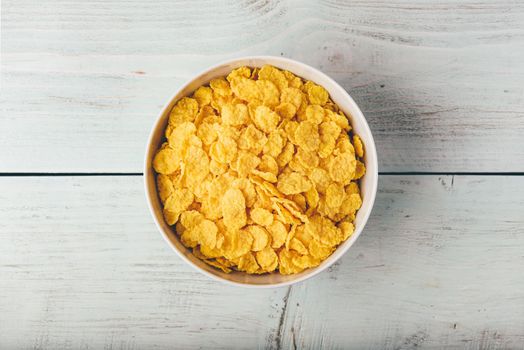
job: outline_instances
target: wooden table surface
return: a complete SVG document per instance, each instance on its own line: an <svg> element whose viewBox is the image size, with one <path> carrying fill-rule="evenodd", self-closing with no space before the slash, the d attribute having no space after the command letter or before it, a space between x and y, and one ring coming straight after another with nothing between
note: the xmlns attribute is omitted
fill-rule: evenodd
<svg viewBox="0 0 524 350"><path fill-rule="evenodd" d="M524 5L523 1L489 0L222 1L64 0L3 0L1 4L0 168L0 349L172 349L176 348L375 349L524 349ZM146 207L141 175L146 137L162 106L179 86L197 72L224 59L257 53L295 58L323 70L348 90L365 113L377 142L381 175L375 208L362 236L339 262L315 278L291 287L265 290L251 290L218 284L185 265L162 240Z"/></svg>

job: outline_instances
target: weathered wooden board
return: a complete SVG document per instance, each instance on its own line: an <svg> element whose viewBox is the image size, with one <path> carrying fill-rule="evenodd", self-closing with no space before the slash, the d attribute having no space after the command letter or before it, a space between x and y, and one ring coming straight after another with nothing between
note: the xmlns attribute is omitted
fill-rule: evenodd
<svg viewBox="0 0 524 350"><path fill-rule="evenodd" d="M319 276L296 286L271 290L253 290L230 287L212 281L186 266L165 244L153 224L143 198L141 177L0 177L0 345L1 349L156 349L209 347L219 349L246 348L350 348L387 349L420 348L519 349L524 343L524 214L524 177L514 176L383 176L373 214L363 235L340 262Z"/></svg>
<svg viewBox="0 0 524 350"><path fill-rule="evenodd" d="M304 61L323 70L342 84L362 107L376 137L382 171L495 172L523 172L524 166L524 3L513 1L400 1L160 1L2 0L2 42L0 112L0 172L140 172L147 133L160 109L181 83L206 66L231 57L259 54L281 55Z"/></svg>

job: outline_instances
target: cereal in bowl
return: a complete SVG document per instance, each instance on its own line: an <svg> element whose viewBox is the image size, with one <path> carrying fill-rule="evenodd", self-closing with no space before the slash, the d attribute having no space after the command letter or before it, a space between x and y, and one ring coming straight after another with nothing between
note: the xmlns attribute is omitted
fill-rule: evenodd
<svg viewBox="0 0 524 350"><path fill-rule="evenodd" d="M318 265L353 233L355 215L362 203L358 181L365 173L363 141L352 130L349 120L331 99L323 87L272 66L267 65L261 68L239 67L225 77L211 80L208 86L201 86L189 97L180 98L171 111L165 133L165 141L154 155L153 166L157 174L157 190L162 203L165 222L173 226L182 243L193 251L194 255L214 267L226 272L243 271L249 274L276 272L283 274L293 274Z"/></svg>

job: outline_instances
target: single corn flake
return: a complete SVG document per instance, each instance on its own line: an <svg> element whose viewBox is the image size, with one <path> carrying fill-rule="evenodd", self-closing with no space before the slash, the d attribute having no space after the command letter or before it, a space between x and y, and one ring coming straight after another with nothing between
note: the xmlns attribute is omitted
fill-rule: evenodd
<svg viewBox="0 0 524 350"><path fill-rule="evenodd" d="M303 99L303 94L299 89L295 88L286 88L282 91L281 98L280 96L281 103L289 103L294 106L297 110L301 107Z"/></svg>
<svg viewBox="0 0 524 350"><path fill-rule="evenodd" d="M253 237L248 233L244 231L240 230L229 230L224 232L224 240L223 244L221 248L224 257L230 260L238 258L250 252L253 241Z"/></svg>
<svg viewBox="0 0 524 350"><path fill-rule="evenodd" d="M281 93L288 85L288 82L283 72L276 68L269 65L264 65L258 73L258 80L268 80L275 84Z"/></svg>
<svg viewBox="0 0 524 350"><path fill-rule="evenodd" d="M213 91L213 93L217 95L218 96L223 97L230 96L232 92L229 83L224 79L220 78L218 79L214 79L210 81L210 86Z"/></svg>
<svg viewBox="0 0 524 350"><path fill-rule="evenodd" d="M300 174L296 172L291 173L286 175L279 176L278 180L277 189L283 193L289 195L303 192L308 191L311 187L311 182L305 176Z"/></svg>
<svg viewBox="0 0 524 350"><path fill-rule="evenodd" d="M246 212L245 199L242 192L238 189L233 188L226 191L223 196L221 200L222 215L224 219L224 223L228 229L232 230L236 230L241 228L246 225L247 217Z"/></svg>
<svg viewBox="0 0 524 350"><path fill-rule="evenodd" d="M277 125L280 121L280 116L276 113L272 111L269 107L265 106L258 106L255 112L255 117L253 121L258 128L266 133L269 133L275 130Z"/></svg>
<svg viewBox="0 0 524 350"><path fill-rule="evenodd" d="M300 256L297 252L291 250L282 249L279 253L279 272L284 275L297 273L303 271L301 270L305 269L298 266L293 263L293 259L295 259Z"/></svg>
<svg viewBox="0 0 524 350"><path fill-rule="evenodd" d="M174 191L174 187L172 182L170 178L168 176L161 174L160 173L157 177L157 186L160 198L162 203L164 203Z"/></svg>
<svg viewBox="0 0 524 350"><path fill-rule="evenodd" d="M322 260L326 259L332 253L333 249L332 247L323 245L319 242L315 240L312 240L309 244L308 249L311 255L315 258Z"/></svg>
<svg viewBox="0 0 524 350"><path fill-rule="evenodd" d="M330 208L337 209L341 206L344 199L345 199L345 195L344 188L341 184L336 183L332 183L327 187L326 192L326 203Z"/></svg>
<svg viewBox="0 0 524 350"><path fill-rule="evenodd" d="M364 163L360 162L362 161L357 160L356 163L354 179L359 179L363 176L364 176L366 169Z"/></svg>
<svg viewBox="0 0 524 350"><path fill-rule="evenodd" d="M249 150L255 154L259 154L262 150L267 141L267 138L263 132L257 129L254 125L250 124L247 128L243 130L239 138L238 142L238 146L240 149Z"/></svg>
<svg viewBox="0 0 524 350"><path fill-rule="evenodd" d="M197 115L199 106L197 100L192 98L184 97L177 102L171 111L169 116L168 127L166 131L166 136L168 137L173 128L186 121L193 121Z"/></svg>
<svg viewBox="0 0 524 350"><path fill-rule="evenodd" d="M293 157L293 156L295 149L294 145L290 142L288 142L284 147L282 152L281 153L277 158L278 167L283 168L290 162Z"/></svg>
<svg viewBox="0 0 524 350"><path fill-rule="evenodd" d="M236 78L250 78L251 76L251 71L249 67L247 67L243 66L233 70L227 77L226 79L230 82Z"/></svg>
<svg viewBox="0 0 524 350"><path fill-rule="evenodd" d="M241 177L246 177L260 164L261 160L257 156L252 153L245 151L240 151L236 160L232 165L232 168L237 171L238 175Z"/></svg>
<svg viewBox="0 0 524 350"><path fill-rule="evenodd" d="M200 87L194 92L193 97L198 103L200 107L208 105L211 103L213 96L213 92L211 88L201 86L203 87Z"/></svg>
<svg viewBox="0 0 524 350"><path fill-rule="evenodd" d="M186 189L174 189L172 193L169 197L164 204L164 215L169 225L173 225L178 221L179 215L189 207L193 203L194 197L193 193Z"/></svg>
<svg viewBox="0 0 524 350"><path fill-rule="evenodd" d="M262 103L269 107L275 107L279 104L280 100L279 90L272 81L260 79L256 81L257 86L261 93L262 97Z"/></svg>
<svg viewBox="0 0 524 350"><path fill-rule="evenodd" d="M244 230L249 233L253 237L253 241L251 249L253 251L259 251L267 247L270 242L270 238L269 234L266 229L258 225L250 225L246 226Z"/></svg>
<svg viewBox="0 0 524 350"><path fill-rule="evenodd" d="M240 103L235 105L229 104L224 105L222 109L222 119L223 123L227 125L238 126L245 125L249 118L247 105Z"/></svg>
<svg viewBox="0 0 524 350"><path fill-rule="evenodd" d="M286 119L290 119L294 117L297 111L297 108L292 104L288 102L283 102L276 107L275 108L275 112L277 112L282 118Z"/></svg>
<svg viewBox="0 0 524 350"><path fill-rule="evenodd" d="M305 111L307 120L311 121L312 122L317 125L323 122L324 118L324 110L321 106L317 105L309 105L306 109Z"/></svg>
<svg viewBox="0 0 524 350"><path fill-rule="evenodd" d="M244 271L250 274L258 273L257 272L260 268L259 266L254 255L250 252L249 252L239 258L237 267L240 271Z"/></svg>
<svg viewBox="0 0 524 350"><path fill-rule="evenodd" d="M212 144L210 148L210 152L211 158L221 163L230 163L236 158L237 152L237 145L234 139L226 137L221 140L217 141Z"/></svg>
<svg viewBox="0 0 524 350"><path fill-rule="evenodd" d="M295 131L295 139L297 144L301 147L308 151L312 152L316 152L320 144L320 136L318 130L318 128L316 124L310 121L305 121L300 123Z"/></svg>
<svg viewBox="0 0 524 350"><path fill-rule="evenodd" d="M267 226L265 227L272 225L273 221L274 220L273 215L269 210L262 208L253 208L250 212L250 217L252 218L253 222L261 226Z"/></svg>
<svg viewBox="0 0 524 350"><path fill-rule="evenodd" d="M275 174L273 175L277 176L279 171L279 167L277 162L272 156L265 154L264 154L261 159L260 163L258 164L258 168L261 172L265 172Z"/></svg>
<svg viewBox="0 0 524 350"><path fill-rule="evenodd" d="M274 250L270 247L269 246L257 252L256 252L255 256L259 266L265 271L267 272L271 272L275 270L277 268L278 264L278 257Z"/></svg>
<svg viewBox="0 0 524 350"><path fill-rule="evenodd" d="M359 136L358 135L354 135L353 138L353 142L355 150L356 153L358 157L362 158L364 155L364 151L363 144Z"/></svg>
<svg viewBox="0 0 524 350"><path fill-rule="evenodd" d="M239 77L231 80L231 88L234 94L239 98L244 101L257 101L261 103L263 99L263 94L259 87L256 83L256 81L248 78Z"/></svg>
<svg viewBox="0 0 524 350"><path fill-rule="evenodd" d="M356 166L356 161L353 154L348 153L343 153L333 158L329 164L329 173L332 180L341 183L345 185L350 183L350 182L354 177Z"/></svg>
<svg viewBox="0 0 524 350"><path fill-rule="evenodd" d="M307 82L305 85L306 90L308 97L309 102L314 105L319 105L323 106L328 100L329 96L326 90L322 87L311 82Z"/></svg>
<svg viewBox="0 0 524 350"><path fill-rule="evenodd" d="M205 219L191 229L194 230L199 244L208 248L211 249L215 248L217 243L217 237L218 229L215 223L209 220Z"/></svg>
<svg viewBox="0 0 524 350"><path fill-rule="evenodd" d="M279 130L274 130L268 135L267 142L263 148L263 153L269 155L274 158L278 157L282 150L286 142L285 137L281 134L284 134Z"/></svg>
<svg viewBox="0 0 524 350"><path fill-rule="evenodd" d="M318 167L319 163L319 158L317 154L318 153L307 151L300 147L299 146L297 152L295 156L297 160L303 168L308 170L313 169Z"/></svg>
<svg viewBox="0 0 524 350"><path fill-rule="evenodd" d="M288 231L283 223L275 219L274 219L273 223L267 227L268 231L271 234L272 240L271 248L277 249L281 247L285 243L287 235L288 235Z"/></svg>

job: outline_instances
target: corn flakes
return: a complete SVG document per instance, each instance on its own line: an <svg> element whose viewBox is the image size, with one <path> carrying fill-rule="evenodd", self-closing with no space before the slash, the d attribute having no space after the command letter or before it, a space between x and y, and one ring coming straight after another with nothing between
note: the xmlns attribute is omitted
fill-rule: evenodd
<svg viewBox="0 0 524 350"><path fill-rule="evenodd" d="M251 274L269 273L294 274L319 265L343 242L353 234L355 216L362 204L358 181L365 173L364 146L360 137L352 132L350 121L331 99L323 87L272 66L258 68L240 67L231 71L229 75L211 80L209 85L197 88L191 96L181 98L171 110L165 132L165 141L154 156L152 164L157 174L157 187L166 223L173 226L185 246L192 249L194 255L209 265L226 273L241 271Z"/></svg>

